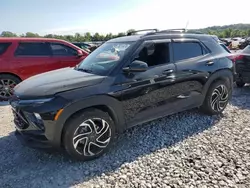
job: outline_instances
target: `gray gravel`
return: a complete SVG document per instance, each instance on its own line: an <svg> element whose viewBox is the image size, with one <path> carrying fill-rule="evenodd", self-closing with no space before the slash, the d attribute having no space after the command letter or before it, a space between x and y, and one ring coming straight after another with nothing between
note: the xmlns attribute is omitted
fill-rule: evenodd
<svg viewBox="0 0 250 188"><path fill-rule="evenodd" d="M197 187L201 188L210 187L250 187L250 87L246 87L242 89L235 89L233 99L222 116L209 117L200 114L195 110L177 114L134 128L119 137L110 152L97 160L83 163L70 161L68 158L61 154L56 153L50 154L24 147L17 141L13 134L13 122L11 122L10 108L0 103L0 146L1 150L0 155L0 187L71 187L146 187Z"/></svg>

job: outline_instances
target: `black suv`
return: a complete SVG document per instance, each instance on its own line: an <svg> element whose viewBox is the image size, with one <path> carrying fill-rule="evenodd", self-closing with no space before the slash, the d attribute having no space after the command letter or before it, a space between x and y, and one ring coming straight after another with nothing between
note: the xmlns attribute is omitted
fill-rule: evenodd
<svg viewBox="0 0 250 188"><path fill-rule="evenodd" d="M15 87L13 97L10 101L13 111L17 138L26 145L37 148L64 148L74 158L81 160L90 160L100 156L110 147L116 133L120 133L135 125L189 109L198 107L203 112L209 115L219 114L224 110L232 94L234 70L234 64L230 54L223 49L210 35L202 34L194 34L183 31L167 30L161 31L153 30L145 34L134 33L127 36L110 40L99 47L75 68L65 68L37 75L22 82Z"/></svg>

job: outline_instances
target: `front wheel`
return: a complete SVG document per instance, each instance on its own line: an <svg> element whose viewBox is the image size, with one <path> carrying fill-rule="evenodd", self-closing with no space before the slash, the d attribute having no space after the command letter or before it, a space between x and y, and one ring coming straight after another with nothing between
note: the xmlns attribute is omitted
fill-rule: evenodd
<svg viewBox="0 0 250 188"><path fill-rule="evenodd" d="M13 94L13 90L15 86L21 82L21 80L15 76L7 74L1 74L0 77L0 102L1 100L6 101L10 99L10 98Z"/></svg>
<svg viewBox="0 0 250 188"><path fill-rule="evenodd" d="M97 109L89 109L80 114L73 117L71 119L66 126L64 132L64 136L63 140L64 142L64 146L68 154L72 156L75 159L85 161L94 159L99 157L105 153L109 149L110 145L113 140L115 132L114 129L114 122L107 113Z"/></svg>
<svg viewBox="0 0 250 188"><path fill-rule="evenodd" d="M220 80L212 84L208 91L203 104L200 109L200 110L206 114L211 115L216 115L222 113L226 107L228 103L230 98L231 98L232 92L230 85L229 86L228 82Z"/></svg>

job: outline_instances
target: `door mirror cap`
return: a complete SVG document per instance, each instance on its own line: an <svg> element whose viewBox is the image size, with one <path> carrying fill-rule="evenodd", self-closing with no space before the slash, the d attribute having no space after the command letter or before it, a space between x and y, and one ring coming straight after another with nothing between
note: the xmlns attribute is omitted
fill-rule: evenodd
<svg viewBox="0 0 250 188"><path fill-rule="evenodd" d="M77 55L78 57L82 57L84 55L82 51L83 50L77 50Z"/></svg>
<svg viewBox="0 0 250 188"><path fill-rule="evenodd" d="M137 60L133 61L130 65L131 66L125 67L124 66L123 71L126 72L143 72L147 71L148 67L147 63L146 63L142 61Z"/></svg>

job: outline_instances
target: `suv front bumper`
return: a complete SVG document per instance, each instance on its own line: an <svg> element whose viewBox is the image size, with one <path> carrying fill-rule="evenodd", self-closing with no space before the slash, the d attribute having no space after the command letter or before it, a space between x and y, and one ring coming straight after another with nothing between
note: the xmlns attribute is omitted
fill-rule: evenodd
<svg viewBox="0 0 250 188"><path fill-rule="evenodd" d="M35 133L27 133L20 131L16 130L15 133L16 138L22 143L20 144L27 146L31 148L42 149L50 149L54 148L52 144L47 140L46 140L45 136L40 135Z"/></svg>
<svg viewBox="0 0 250 188"><path fill-rule="evenodd" d="M16 128L15 134L17 138L22 144L32 148L50 149L48 148L61 149L61 136L58 130L58 123L55 119L55 116L60 109L65 105L65 100L59 97L52 100L43 99L35 100L22 100L14 96L10 101L10 104L12 108L12 113L14 117L15 128Z"/></svg>
<svg viewBox="0 0 250 188"><path fill-rule="evenodd" d="M16 128L15 134L16 138L24 145L32 148L43 149L49 149L53 148L56 149L61 147L60 143L56 143L54 140L54 136L56 124L56 122L51 120L47 120L43 119L43 127L39 126L36 124L28 120L28 119L24 114L22 110L11 109L14 117L15 130Z"/></svg>

